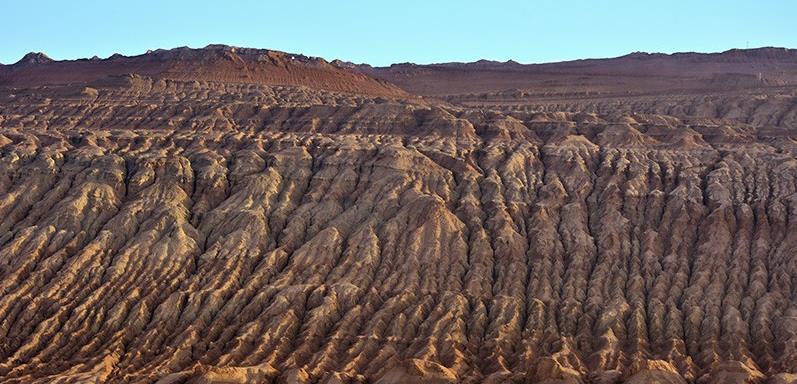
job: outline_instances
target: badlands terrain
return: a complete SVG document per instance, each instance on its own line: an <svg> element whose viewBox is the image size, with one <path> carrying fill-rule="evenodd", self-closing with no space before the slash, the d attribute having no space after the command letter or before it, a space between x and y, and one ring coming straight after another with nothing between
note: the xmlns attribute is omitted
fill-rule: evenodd
<svg viewBox="0 0 797 384"><path fill-rule="evenodd" d="M617 58L534 65L485 61L428 65L402 64L381 68L265 50L210 46L153 51L137 56L55 61L38 52L0 68L0 383L541 383L552 384L605 383L797 383L797 51L775 48L667 55L637 53Z"/></svg>

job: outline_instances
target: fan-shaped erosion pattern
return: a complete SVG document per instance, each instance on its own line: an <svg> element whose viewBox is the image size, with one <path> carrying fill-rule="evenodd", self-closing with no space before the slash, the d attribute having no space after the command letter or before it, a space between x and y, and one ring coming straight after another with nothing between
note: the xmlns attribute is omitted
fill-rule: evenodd
<svg viewBox="0 0 797 384"><path fill-rule="evenodd" d="M673 114L650 107L644 111L612 110L481 108L410 98L288 85L116 75L83 83L0 88L0 383L797 383L797 132L791 121Z"/></svg>

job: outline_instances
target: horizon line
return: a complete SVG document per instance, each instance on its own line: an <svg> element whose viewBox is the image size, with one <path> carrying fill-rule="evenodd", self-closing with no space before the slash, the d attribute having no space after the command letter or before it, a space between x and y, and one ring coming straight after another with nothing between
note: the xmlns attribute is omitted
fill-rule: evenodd
<svg viewBox="0 0 797 384"><path fill-rule="evenodd" d="M535 62L521 62L511 58L504 60L488 58L482 58L470 61L461 61L457 60L428 62L423 63L410 61L396 62L385 65L375 65L365 62L359 62L338 58L329 58L297 52L292 52L279 49L250 47L233 45L221 43L213 43L200 47L194 47L186 45L167 48L159 48L149 49L142 53L132 54L126 54L115 52L104 58L94 55L90 57L58 58L53 58L42 51L30 51L21 56L17 61L10 63L0 62L0 66L9 66L18 63L26 57L32 54L42 54L54 62L84 61L98 58L103 61L119 56L128 58L142 56L160 51L168 51L185 48L195 50L219 48L250 49L277 52L324 60L329 63L336 61L358 65L366 65L376 68L386 68L397 65L410 65L429 66L451 64L471 64L481 62L506 63L516 63L520 65L537 65L594 60L607 60L616 59L636 54L673 56L691 54L709 55L727 53L733 51L752 51L766 49L773 49L789 51L797 50L797 48L769 45L754 47L740 48L736 47L718 51L678 51L664 52L637 50L615 56L587 57Z"/></svg>

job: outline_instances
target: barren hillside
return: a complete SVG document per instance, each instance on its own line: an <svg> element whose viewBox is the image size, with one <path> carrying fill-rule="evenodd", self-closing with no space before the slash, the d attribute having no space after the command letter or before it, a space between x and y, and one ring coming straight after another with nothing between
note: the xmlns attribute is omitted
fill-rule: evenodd
<svg viewBox="0 0 797 384"><path fill-rule="evenodd" d="M305 86L323 90L367 94L377 96L408 96L395 86L351 71L342 70L320 58L263 49L241 48L219 45L210 45L204 48L194 49L184 47L167 50L161 49L136 56L128 57L117 54L105 59L94 58L68 61L54 61L42 53L30 53L13 65L0 66L0 86L22 87L48 85L81 84L114 76L134 74L160 79L168 79L221 82L227 83L296 86Z"/></svg>
<svg viewBox="0 0 797 384"><path fill-rule="evenodd" d="M785 74L775 85L725 85L719 90L697 80L687 93L668 76L650 76L669 88L657 93L637 84L604 100L495 94L516 76L517 89L548 92L523 74L505 74L489 89L462 83L462 89L488 94L475 104L460 91L425 92L382 74L295 57L282 64L251 64L247 50L220 49L159 51L138 57L53 63L38 54L1 69L0 104L0 383L797 383L797 133L794 81ZM732 55L734 68L750 64L787 72L795 66L790 50L768 56ZM556 73L548 75L570 93L581 92L571 66ZM609 83L622 84L628 72L603 62ZM694 71L713 79L713 67ZM247 78L242 68L260 68Z"/></svg>
<svg viewBox="0 0 797 384"><path fill-rule="evenodd" d="M517 98L552 98L638 95L737 90L743 88L764 88L797 85L797 50L780 48L760 48L708 54L696 53L654 54L639 52L611 59L588 59L555 63L535 64L520 64L514 61L500 62L483 60L471 63L448 63L420 65L410 63L396 64L386 67L372 67L368 65L346 65L355 70L388 80L415 94L435 96L468 96L486 99L497 97L496 93L508 91L517 92Z"/></svg>

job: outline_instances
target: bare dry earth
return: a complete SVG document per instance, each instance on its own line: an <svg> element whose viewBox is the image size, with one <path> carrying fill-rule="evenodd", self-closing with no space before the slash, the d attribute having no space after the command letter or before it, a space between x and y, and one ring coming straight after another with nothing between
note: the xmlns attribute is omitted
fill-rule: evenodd
<svg viewBox="0 0 797 384"><path fill-rule="evenodd" d="M0 379L2 383L663 383L795 383L797 379L797 135L789 93L760 93L784 101L776 122L760 109L736 115L681 113L676 109L603 104L586 111L582 102L563 105L536 100L474 107L447 97L448 103L408 98L405 93L361 92L288 84L177 77L163 74L123 75L107 77L0 87ZM328 84L343 84L336 75L320 77ZM368 84L391 85L357 74ZM750 99L733 90L742 104Z"/></svg>
<svg viewBox="0 0 797 384"><path fill-rule="evenodd" d="M591 59L557 63L524 65L513 62L480 61L473 63L447 63L428 65L398 64L388 67L376 68L365 65L347 65L354 70L395 83L415 94L441 98L458 105L512 111L536 112L543 111L559 112L563 111L606 114L619 113L659 114L680 117L719 118L735 120L754 125L762 129L797 127L797 49L759 48L708 54L689 53L663 54L635 53L613 59Z"/></svg>
<svg viewBox="0 0 797 384"><path fill-rule="evenodd" d="M408 96L406 92L391 84L331 64L320 58L263 49L241 48L222 45L210 45L200 49L181 47L168 50L160 49L141 55L128 57L117 54L105 59L94 58L69 61L54 61L42 53L30 53L13 65L0 66L0 86L15 87L33 87L45 85L61 85L93 83L102 83L112 77L134 74L161 79L174 79L190 81L208 81L238 84L304 86L322 90L363 94L374 96Z"/></svg>

